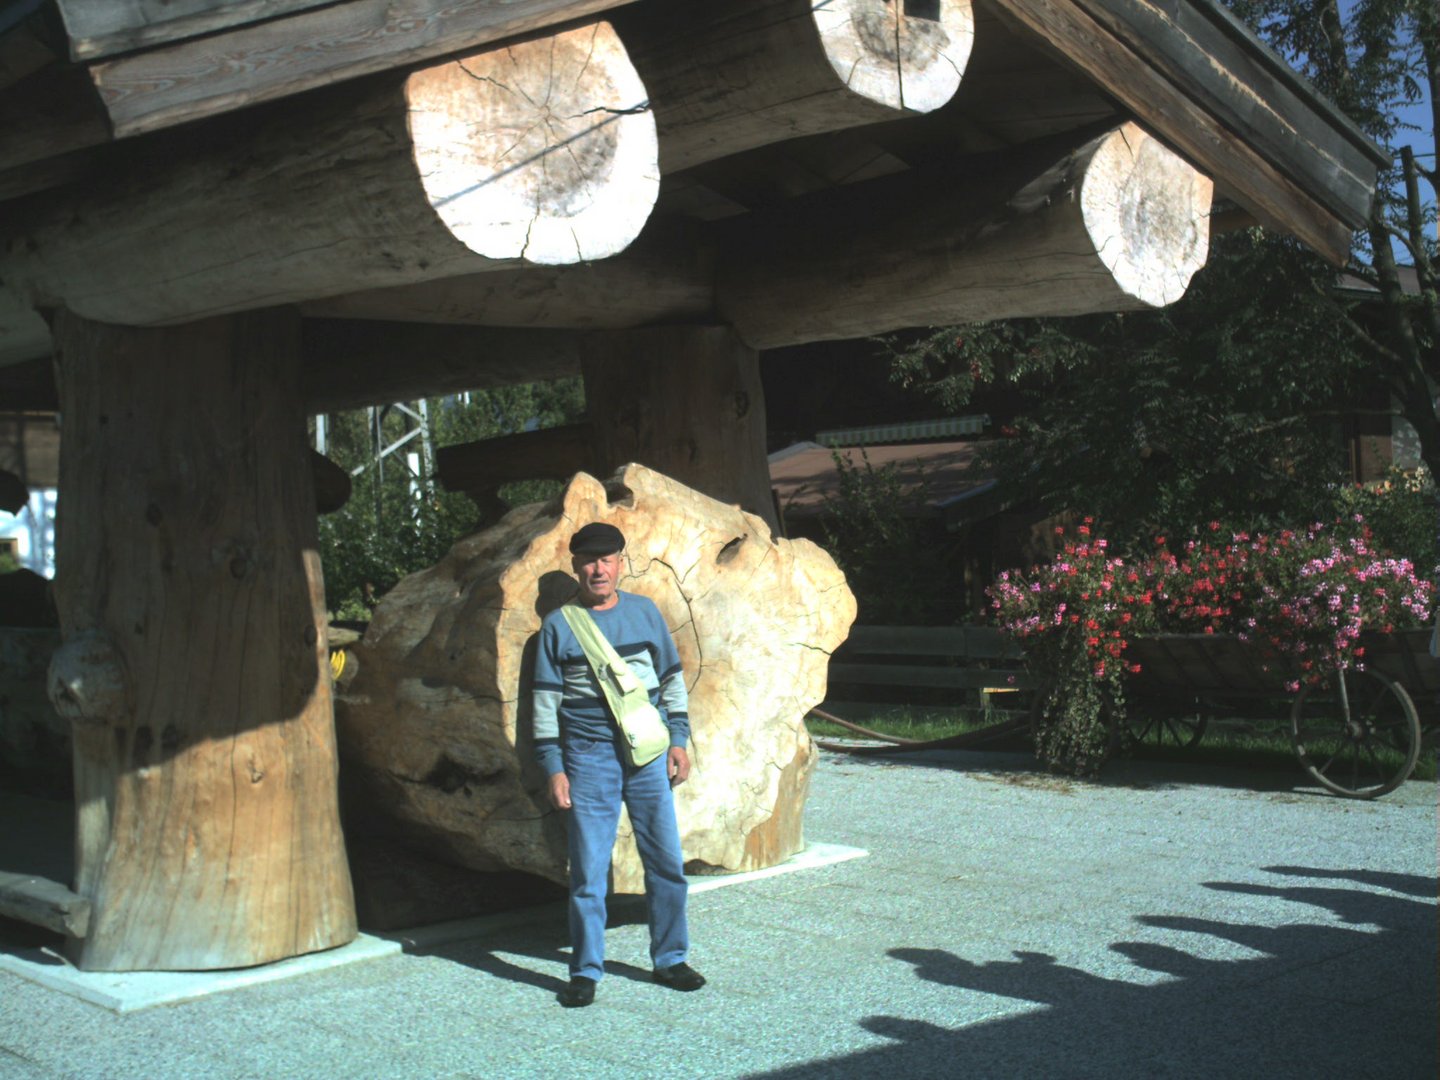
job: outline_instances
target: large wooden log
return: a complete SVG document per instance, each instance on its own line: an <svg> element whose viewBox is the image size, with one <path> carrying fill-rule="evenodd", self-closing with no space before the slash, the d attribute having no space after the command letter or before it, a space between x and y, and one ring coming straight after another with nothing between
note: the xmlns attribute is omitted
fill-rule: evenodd
<svg viewBox="0 0 1440 1080"><path fill-rule="evenodd" d="M1240 35L1200 24L1233 21L1230 17L1186 10L1186 5L1139 3L1129 0L995 0L995 8L1035 40L1076 66L1173 147L1228 188L1266 225L1294 235L1337 264L1349 257L1353 226L1364 220L1375 170L1389 160L1350 123L1258 44L1234 46ZM1314 132L1315 142L1307 147L1301 124Z"/></svg>
<svg viewBox="0 0 1440 1080"><path fill-rule="evenodd" d="M628 462L638 462L713 498L736 504L778 531L778 520L772 495L766 453L765 407L757 354L740 341L729 327L657 327L631 331L587 334L582 344L581 363L596 460L593 467L605 474Z"/></svg>
<svg viewBox="0 0 1440 1080"><path fill-rule="evenodd" d="M743 236L726 251L717 284L717 308L757 350L821 340L853 338L901 328L977 320L1131 310L1167 305L1180 297L1207 254L1211 182L1132 123L1059 151L1051 140L993 163L971 162L968 172L911 173L844 188L774 214L756 215Z"/></svg>
<svg viewBox="0 0 1440 1080"><path fill-rule="evenodd" d="M269 101L354 78L428 61L596 15L627 0L358 0L314 6L301 0L280 0L291 12L281 18L256 18L256 4L187 4L197 20L152 22L148 41L160 41L159 26L182 30L157 47L108 57L90 66L91 74L105 101L118 136L133 135ZM242 16L229 19L227 32L198 37L190 36L201 18L214 20L223 8ZM73 7L107 8L112 0L82 0ZM90 52L111 51L109 42ZM269 15L280 11L273 2Z"/></svg>
<svg viewBox="0 0 1440 1080"><path fill-rule="evenodd" d="M284 111L247 113L224 131L208 129L173 147L164 139L137 149L138 160L113 178L112 186L75 201L58 194L33 202L0 233L0 280L34 306L63 306L88 318L130 325L162 324L388 284L393 285L500 267L602 259L628 246L648 216L658 185L653 118L641 108L645 93L612 29L602 22L453 60L361 88L342 86ZM167 146L176 159L156 169Z"/></svg>
<svg viewBox="0 0 1440 1080"><path fill-rule="evenodd" d="M592 465L595 459L593 427L588 423L578 423L530 432L524 432L438 448L436 455L436 476L444 488L483 497L493 496L500 486L514 481L536 479L566 479Z"/></svg>
<svg viewBox="0 0 1440 1080"><path fill-rule="evenodd" d="M306 319L303 326L302 391L308 413L328 412L466 391L555 379L580 373L578 334L564 330L485 328L368 320ZM4 388L4 371L0 368L0 393Z"/></svg>
<svg viewBox="0 0 1440 1080"><path fill-rule="evenodd" d="M338 815L337 773L320 567L315 548L315 498L305 458L305 428L296 387L298 324L293 315L266 312L160 330L107 327L62 314L57 325L57 375L67 434L62 450L56 593L65 642L50 664L50 698L73 725L77 827L75 891L93 905L88 932L71 946L76 964L90 970L174 970L243 967L337 946L356 934L350 881Z"/></svg>
<svg viewBox="0 0 1440 1080"><path fill-rule="evenodd" d="M435 568L409 576L382 599L358 652L361 672L337 700L337 723L347 777L370 809L389 818L409 842L448 860L480 870L513 869L565 881L564 816L548 808L533 754L528 657L542 615L574 594L567 541L577 526L600 519L618 526L628 539L621 588L653 598L675 636L691 697L693 773L676 793L686 863L733 871L772 866L803 847L803 805L815 755L802 718L824 695L828 654L841 643L855 615L854 599L830 557L807 541L771 540L765 522L633 464L604 484L583 473L574 478L561 499L515 510L495 527L461 540ZM643 876L623 817L612 879L616 892L639 892Z"/></svg>
<svg viewBox="0 0 1440 1080"><path fill-rule="evenodd" d="M306 316L538 328L619 329L650 322L690 322L702 320L712 312L716 248L692 223L652 220L629 249L602 262L468 275L395 288L377 288L306 303L301 308Z"/></svg>
<svg viewBox="0 0 1440 1080"><path fill-rule="evenodd" d="M974 39L970 0L935 0L925 5L892 0L734 0L725 4L676 4L667 0L652 0L616 12L613 18L648 89L659 133L662 171L668 174L708 160L786 139L891 119L904 112L926 113L948 102L958 88Z"/></svg>

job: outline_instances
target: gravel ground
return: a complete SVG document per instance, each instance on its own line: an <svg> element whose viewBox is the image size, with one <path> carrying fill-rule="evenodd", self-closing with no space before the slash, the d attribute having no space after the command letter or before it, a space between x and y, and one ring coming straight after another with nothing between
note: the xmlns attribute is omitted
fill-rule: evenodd
<svg viewBox="0 0 1440 1080"><path fill-rule="evenodd" d="M695 965L712 980L700 993L680 995L649 982L643 912L624 907L609 934L610 966L593 1008L562 1011L553 999L565 976L564 917L546 908L527 921L389 957L122 1016L0 971L0 1077L541 1077L609 1076L744 1077L978 1076L1433 1077L1437 1074L1436 785L1413 782L1373 804L1326 797L1291 775L1122 763L1097 784L1047 777L1021 756L951 752L885 760L822 754L806 816L809 839L867 849L865 858L695 894L690 904Z"/></svg>

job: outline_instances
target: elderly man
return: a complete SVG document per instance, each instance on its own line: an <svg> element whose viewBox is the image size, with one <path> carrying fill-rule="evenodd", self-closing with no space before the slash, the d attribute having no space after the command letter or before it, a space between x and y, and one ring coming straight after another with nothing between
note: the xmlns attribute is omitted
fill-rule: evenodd
<svg viewBox="0 0 1440 1080"><path fill-rule="evenodd" d="M617 590L624 536L612 525L592 522L573 534L569 546L579 587L578 601L660 710L670 734L670 749L638 768L629 763L619 727L585 652L562 609L546 615L541 629L534 681L534 727L537 759L548 776L548 798L556 809L569 812L568 841L570 876L569 923L572 948L569 983L558 997L564 1007L589 1006L603 972L607 881L622 801L628 810L645 875L654 980L681 992L698 990L706 980L687 964L686 885L672 790L689 777L687 695L677 651L662 616L649 598Z"/></svg>

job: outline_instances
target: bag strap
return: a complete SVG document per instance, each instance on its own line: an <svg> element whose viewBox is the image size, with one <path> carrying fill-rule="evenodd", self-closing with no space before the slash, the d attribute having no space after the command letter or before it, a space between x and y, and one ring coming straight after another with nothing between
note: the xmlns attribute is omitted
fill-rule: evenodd
<svg viewBox="0 0 1440 1080"><path fill-rule="evenodd" d="M575 636L610 707L612 713L616 718L622 715L622 706L625 696L607 675L607 669L611 664L628 668L598 626L588 611L579 605L567 604L560 609Z"/></svg>
<svg viewBox="0 0 1440 1080"><path fill-rule="evenodd" d="M562 613L591 665L597 678L601 678L604 666L624 663L609 641L601 631L588 610L576 604L567 604L562 607Z"/></svg>

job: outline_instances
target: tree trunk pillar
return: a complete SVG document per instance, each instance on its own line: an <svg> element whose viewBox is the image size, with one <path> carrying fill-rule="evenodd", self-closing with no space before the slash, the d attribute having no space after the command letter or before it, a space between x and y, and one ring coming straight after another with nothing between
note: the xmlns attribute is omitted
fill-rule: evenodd
<svg viewBox="0 0 1440 1080"><path fill-rule="evenodd" d="M766 451L765 407L756 351L743 344L730 327L674 326L589 334L581 345L581 367L596 456L593 472L607 476L624 464L638 462L716 499L736 504L763 519L778 536Z"/></svg>
<svg viewBox="0 0 1440 1080"><path fill-rule="evenodd" d="M352 889L338 814L336 757L314 499L298 380L299 324L292 312L267 311L160 329L111 327L62 313L55 326L57 382L65 430L61 459L56 595L65 642L52 661L49 690L56 707L74 726L77 821L75 890L93 903L90 929L70 944L74 962L86 970L199 970L249 966L345 944L356 934Z"/></svg>

